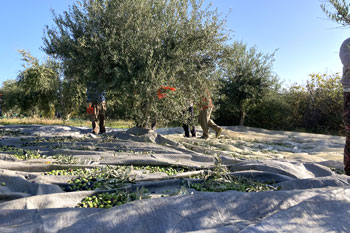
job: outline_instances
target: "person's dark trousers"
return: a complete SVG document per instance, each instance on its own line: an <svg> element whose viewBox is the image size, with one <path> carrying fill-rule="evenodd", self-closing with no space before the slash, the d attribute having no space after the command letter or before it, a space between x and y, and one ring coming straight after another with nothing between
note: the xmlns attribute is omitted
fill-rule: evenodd
<svg viewBox="0 0 350 233"><path fill-rule="evenodd" d="M192 137L196 137L196 131L195 126L192 126L191 132L192 136Z"/></svg>
<svg viewBox="0 0 350 233"><path fill-rule="evenodd" d="M196 131L195 126L193 121L194 117L194 113L193 108L191 105L188 110L189 110L190 114L190 118L189 120L191 127L192 125L191 129L191 133L192 137L196 137Z"/></svg>
<svg viewBox="0 0 350 233"><path fill-rule="evenodd" d="M344 170L345 174L350 176L350 92L344 92L344 104L343 119L345 127L346 135L346 140L344 150Z"/></svg>
<svg viewBox="0 0 350 233"><path fill-rule="evenodd" d="M185 134L185 137L190 137L189 126L187 124L183 124L183 126L182 126L184 130Z"/></svg>
<svg viewBox="0 0 350 233"><path fill-rule="evenodd" d="M185 137L190 137L190 131L192 136L192 137L196 137L196 131L195 126L192 126L192 127L191 131L188 124L183 124L182 126L184 130L185 134Z"/></svg>
<svg viewBox="0 0 350 233"><path fill-rule="evenodd" d="M153 120L151 124L151 130L156 130L157 120Z"/></svg>
<svg viewBox="0 0 350 233"><path fill-rule="evenodd" d="M196 132L195 127L193 122L193 118L194 114L193 113L193 108L191 105L188 109L189 114L190 112L190 116L187 120L187 124L184 123L183 126L183 128L185 132L185 137L190 137L190 124L191 126L191 133L192 137L196 137Z"/></svg>

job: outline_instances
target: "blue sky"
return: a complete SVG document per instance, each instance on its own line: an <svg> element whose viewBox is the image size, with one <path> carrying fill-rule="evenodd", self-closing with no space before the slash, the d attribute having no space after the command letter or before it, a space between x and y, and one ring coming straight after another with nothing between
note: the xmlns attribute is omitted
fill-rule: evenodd
<svg viewBox="0 0 350 233"><path fill-rule="evenodd" d="M277 49L275 56L274 71L285 84L295 83L304 85L310 73L325 73L332 74L341 71L342 67L338 54L339 48L343 40L350 36L350 29L345 29L328 19L320 8L321 0L212 0L212 7L217 9L225 15L229 13L227 20L227 27L233 31L233 40L242 41L264 53L272 53ZM75 0L2 0L0 11L0 26L1 30L0 45L0 83L9 79L15 79L22 68L23 63L17 49L26 49L42 61L46 59L45 53L41 51L43 32L45 25L53 26L52 15L50 9L54 9L56 13L63 13Z"/></svg>

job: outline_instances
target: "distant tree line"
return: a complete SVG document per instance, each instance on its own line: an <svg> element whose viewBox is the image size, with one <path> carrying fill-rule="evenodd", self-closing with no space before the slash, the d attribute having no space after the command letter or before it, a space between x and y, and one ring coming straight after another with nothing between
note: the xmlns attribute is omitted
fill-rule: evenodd
<svg viewBox="0 0 350 233"><path fill-rule="evenodd" d="M53 14L54 27L46 27L43 49L50 58L42 63L26 51L20 51L25 64L17 79L4 82L2 90L4 97L3 111L6 116L34 116L72 118L86 118L86 85L90 82L97 82L105 88L107 99L107 117L117 119L132 119L138 126L149 127L152 120L156 119L165 126L171 124L181 124L182 114L192 101L198 114L197 105L202 95L210 92L215 104L214 118L221 125L241 125L280 130L299 130L323 133L342 133L342 96L339 75L311 74L306 86L295 85L285 88L273 71L274 53L264 54L242 42L231 42L229 33L225 28L225 21L217 12L203 6L203 0L165 0L161 1L147 0L83 0L72 5L69 10L60 15ZM166 93L167 98L157 99L157 90L163 86L175 87L177 91Z"/></svg>
<svg viewBox="0 0 350 233"><path fill-rule="evenodd" d="M254 127L278 130L300 131L343 135L344 129L342 118L343 102L342 87L339 81L340 77L339 74L328 75L326 74L311 74L305 85L294 84L288 88L284 87L282 88L278 82L275 82L265 90L265 93L260 97L258 102L252 105L246 113L246 119L243 125ZM216 121L223 125L239 125L241 119L239 105L230 103L225 101L226 94L219 96L216 114Z"/></svg>

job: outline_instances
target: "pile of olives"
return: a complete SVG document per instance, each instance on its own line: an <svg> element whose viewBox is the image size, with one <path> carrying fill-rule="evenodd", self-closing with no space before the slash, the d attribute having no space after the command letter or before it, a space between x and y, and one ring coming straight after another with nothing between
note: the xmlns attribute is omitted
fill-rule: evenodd
<svg viewBox="0 0 350 233"><path fill-rule="evenodd" d="M77 204L76 208L110 208L115 206L119 206L132 201L144 199L148 198L147 194L137 192L119 191L121 192L111 193L103 193L89 197L84 198L81 202ZM146 192L145 190L142 192Z"/></svg>

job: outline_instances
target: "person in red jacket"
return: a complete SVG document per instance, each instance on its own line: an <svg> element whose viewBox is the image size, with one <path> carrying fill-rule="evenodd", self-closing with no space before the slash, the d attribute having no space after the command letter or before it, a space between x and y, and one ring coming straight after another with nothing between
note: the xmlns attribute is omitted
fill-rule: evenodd
<svg viewBox="0 0 350 233"><path fill-rule="evenodd" d="M99 87L96 81L95 83L89 82L87 88L87 104L88 102L87 112L90 116L90 119L92 123L92 133L97 134L102 134L106 132L105 124L106 102L106 95L105 91L101 91L98 87Z"/></svg>
<svg viewBox="0 0 350 233"><path fill-rule="evenodd" d="M216 138L218 138L221 134L223 130L222 129L222 128L217 125L214 121L210 119L211 113L213 109L213 105L210 94L208 90L206 90L205 95L202 96L200 100L200 104L199 122L203 131L202 139L208 139L209 137L209 127L213 129L216 133Z"/></svg>

